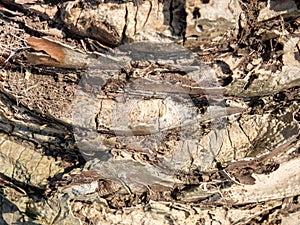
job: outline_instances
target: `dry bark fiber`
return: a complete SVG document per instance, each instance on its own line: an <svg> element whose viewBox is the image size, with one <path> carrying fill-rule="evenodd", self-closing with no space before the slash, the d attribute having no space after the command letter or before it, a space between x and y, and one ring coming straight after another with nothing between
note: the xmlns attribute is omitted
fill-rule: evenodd
<svg viewBox="0 0 300 225"><path fill-rule="evenodd" d="M295 0L140 0L136 1L94 0L54 1L38 0L1 0L0 6L0 224L102 224L300 224L300 157L299 153L300 119L300 3Z"/></svg>

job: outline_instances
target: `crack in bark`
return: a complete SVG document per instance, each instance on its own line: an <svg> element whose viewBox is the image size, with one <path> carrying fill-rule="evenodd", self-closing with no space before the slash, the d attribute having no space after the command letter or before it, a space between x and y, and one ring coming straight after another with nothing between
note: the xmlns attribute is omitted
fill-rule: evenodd
<svg viewBox="0 0 300 225"><path fill-rule="evenodd" d="M150 6L150 7L146 16L146 18L144 22L142 27L144 28L146 24L147 23L150 16L151 10L152 12L153 4L152 6L152 1L146 1L149 2Z"/></svg>

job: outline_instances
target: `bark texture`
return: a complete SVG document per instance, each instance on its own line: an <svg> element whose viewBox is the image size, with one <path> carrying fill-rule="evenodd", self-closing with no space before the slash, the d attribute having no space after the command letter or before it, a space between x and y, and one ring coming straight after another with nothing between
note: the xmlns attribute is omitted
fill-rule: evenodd
<svg viewBox="0 0 300 225"><path fill-rule="evenodd" d="M0 224L259 224L296 224L300 219L299 103L300 67L300 4L295 0L281 1L203 0L91 1L78 0L73 1L2 0L0 4L0 66Z"/></svg>

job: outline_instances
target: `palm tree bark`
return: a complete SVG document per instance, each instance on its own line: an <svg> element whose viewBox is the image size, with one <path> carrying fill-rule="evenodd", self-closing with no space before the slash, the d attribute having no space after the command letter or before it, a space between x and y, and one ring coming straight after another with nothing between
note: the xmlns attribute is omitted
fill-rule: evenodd
<svg viewBox="0 0 300 225"><path fill-rule="evenodd" d="M207 224L287 223L299 217L300 174L299 161L299 99L300 69L299 4L295 1L246 1L230 0L222 1L158 0L138 1L67 1L3 0L0 5L1 34L0 57L0 224L103 224L107 223L152 224L156 222L164 224L202 223Z"/></svg>

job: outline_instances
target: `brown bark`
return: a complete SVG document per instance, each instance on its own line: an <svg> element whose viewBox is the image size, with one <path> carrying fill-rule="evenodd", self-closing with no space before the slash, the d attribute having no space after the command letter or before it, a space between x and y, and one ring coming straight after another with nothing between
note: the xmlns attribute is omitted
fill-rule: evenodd
<svg viewBox="0 0 300 225"><path fill-rule="evenodd" d="M155 224L287 224L299 218L300 171L299 164L299 89L300 79L299 42L299 4L295 1L245 1L231 0L191 1L187 0L159 1L58 1L54 4L48 1L3 0L0 6L1 33L0 58L0 224L17 224Z"/></svg>

